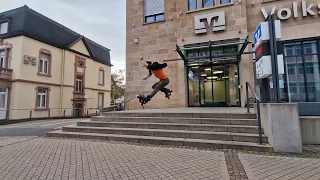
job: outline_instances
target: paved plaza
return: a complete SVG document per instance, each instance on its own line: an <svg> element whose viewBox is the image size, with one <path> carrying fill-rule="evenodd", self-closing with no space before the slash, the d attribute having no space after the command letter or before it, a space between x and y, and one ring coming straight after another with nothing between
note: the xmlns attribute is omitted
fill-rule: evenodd
<svg viewBox="0 0 320 180"><path fill-rule="evenodd" d="M306 151L310 154L294 155L290 155L271 153L234 151L230 150L205 150L182 147L142 145L117 142L106 142L85 140L67 139L60 139L37 137L0 137L0 180L23 180L36 179L43 180L64 179L75 180L134 179L194 179L198 180L213 179L221 180L238 179L248 179L252 180L261 179L320 179L320 161L319 150L317 146L311 147ZM307 155L312 158L300 158Z"/></svg>

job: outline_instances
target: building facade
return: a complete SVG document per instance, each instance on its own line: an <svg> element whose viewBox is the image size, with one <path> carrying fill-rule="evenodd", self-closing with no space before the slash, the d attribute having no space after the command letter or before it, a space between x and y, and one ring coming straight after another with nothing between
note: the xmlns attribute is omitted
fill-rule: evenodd
<svg viewBox="0 0 320 180"><path fill-rule="evenodd" d="M32 118L41 117L71 116L77 113L94 113L98 108L110 106L111 73L110 50L71 30L36 12L25 6L5 12L0 13L0 25L1 29L0 38L0 63L1 67L0 82L0 119L15 119L28 118L31 114ZM74 109L80 109L76 112Z"/></svg>
<svg viewBox="0 0 320 180"><path fill-rule="evenodd" d="M255 65L252 53L253 34L260 22L266 21L268 14L274 14L276 20L280 20L282 36L280 47L283 51L284 57L285 74L280 77L281 102L298 102L300 107L307 111L311 106L320 108L319 53L320 1L313 0L192 0L129 0L127 4L127 78L125 99L129 99L139 93L148 93L152 90L151 85L158 80L154 79L143 81L143 77L147 75L147 71L141 67L140 59L154 61L165 62L169 65L164 71L168 74L170 81L169 87L173 89L172 99L168 100L160 92L145 107L156 108L201 106L244 106L246 102L245 85L247 81L259 87L259 81L256 81L255 72ZM131 101L126 108L137 109L140 105L138 101ZM272 92L272 85L268 91Z"/></svg>

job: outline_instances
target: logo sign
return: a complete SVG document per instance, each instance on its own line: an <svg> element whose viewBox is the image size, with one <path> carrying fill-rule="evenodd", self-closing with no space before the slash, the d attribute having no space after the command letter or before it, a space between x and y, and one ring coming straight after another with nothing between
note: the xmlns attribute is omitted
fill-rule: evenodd
<svg viewBox="0 0 320 180"><path fill-rule="evenodd" d="M302 13L302 17L305 17L309 15L311 16L315 16L316 14L320 14L320 2L318 5L314 4L307 4L305 0L301 1L301 8L299 7L298 9L298 2L292 2L292 8L281 8L283 9L278 10L277 15L280 20L286 20L292 17L293 14L293 18L298 18ZM262 7L261 11L265 19L269 18L268 17L268 14L264 7L263 9ZM276 8L277 7L273 7L269 14L275 14ZM297 10L300 9L303 11L301 13ZM316 9L317 7L317 11ZM291 10L292 9L292 12Z"/></svg>
<svg viewBox="0 0 320 180"><path fill-rule="evenodd" d="M24 64L28 64L32 63L30 64L35 66L37 64L36 59L35 57L27 56L29 55L24 55Z"/></svg>
<svg viewBox="0 0 320 180"><path fill-rule="evenodd" d="M259 47L260 44L264 41L266 41L270 39L269 30L269 26L268 22L263 22L259 24L254 33L254 46L255 48ZM282 35L281 34L281 25L279 20L277 20L276 19L275 24L276 40L280 40Z"/></svg>
<svg viewBox="0 0 320 180"><path fill-rule="evenodd" d="M264 22L260 23L254 33L254 47L257 48L262 42L263 41L269 40L270 39L269 34L269 27L268 22Z"/></svg>
<svg viewBox="0 0 320 180"><path fill-rule="evenodd" d="M205 22L207 22L212 29L213 32L225 30L226 29L226 25L225 12L223 11L219 11L221 12L216 12L208 14L200 15L194 17L195 23L195 34L200 34L207 33Z"/></svg>

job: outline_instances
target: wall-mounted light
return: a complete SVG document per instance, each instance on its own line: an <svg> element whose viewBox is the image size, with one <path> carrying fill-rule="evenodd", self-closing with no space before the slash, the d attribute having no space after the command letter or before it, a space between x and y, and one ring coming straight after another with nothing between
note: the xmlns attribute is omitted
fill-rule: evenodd
<svg viewBox="0 0 320 180"><path fill-rule="evenodd" d="M139 38L135 38L134 41L135 44L138 44L139 42Z"/></svg>
<svg viewBox="0 0 320 180"><path fill-rule="evenodd" d="M135 24L132 24L132 27L135 27Z"/></svg>

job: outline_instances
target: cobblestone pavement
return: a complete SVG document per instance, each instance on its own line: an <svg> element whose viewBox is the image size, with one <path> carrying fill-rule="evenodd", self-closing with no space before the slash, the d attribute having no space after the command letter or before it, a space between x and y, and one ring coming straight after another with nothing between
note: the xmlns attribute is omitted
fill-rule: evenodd
<svg viewBox="0 0 320 180"><path fill-rule="evenodd" d="M29 137L0 137L0 147L2 147L8 145L17 143L26 141L36 138L36 137L31 136Z"/></svg>
<svg viewBox="0 0 320 180"><path fill-rule="evenodd" d="M90 180L115 179L197 179L229 179L229 177L223 152L205 151L188 149L130 145L122 143L99 142L72 140L43 138L39 138L23 142L4 146L0 148L0 179L3 180L41 179L39 180L50 179Z"/></svg>
<svg viewBox="0 0 320 180"><path fill-rule="evenodd" d="M320 160L318 159L297 158L283 157L271 156L253 155L243 154L239 154L239 158L243 165L247 175L249 179L260 180L269 180L280 179L286 180L290 179L295 180L320 180Z"/></svg>
<svg viewBox="0 0 320 180"><path fill-rule="evenodd" d="M204 180L208 179L229 180L288 179L311 180L320 179L320 159L316 159L320 153L320 146L308 146L304 147L305 152L301 155L278 153L243 151L219 149L213 150L207 149L203 150L194 148L167 146L143 145L133 144L122 142L106 142L85 140L23 137L1 137L0 142L0 180L23 180L36 179L43 180L64 179L72 180L137 179L187 179ZM298 157L309 157L307 158L296 158Z"/></svg>

